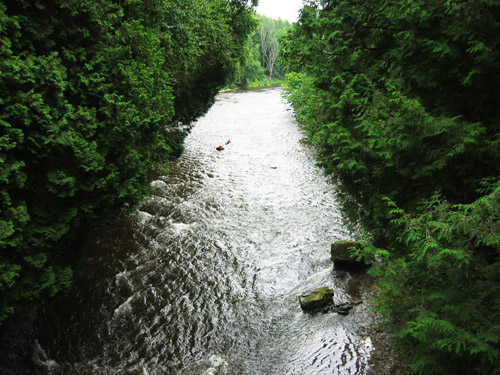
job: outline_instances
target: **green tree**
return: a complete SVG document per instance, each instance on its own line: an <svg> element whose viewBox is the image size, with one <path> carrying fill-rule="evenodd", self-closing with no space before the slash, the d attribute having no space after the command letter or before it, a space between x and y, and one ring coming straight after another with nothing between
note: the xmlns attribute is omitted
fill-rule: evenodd
<svg viewBox="0 0 500 375"><path fill-rule="evenodd" d="M299 19L282 43L282 61L290 71L287 94L311 141L318 146L320 163L338 182L343 209L352 224L361 224L374 242L361 255L368 259L378 255L387 260L376 264L373 271L382 277L378 307L390 320L392 329L412 359L415 370L420 373L497 373L494 362L498 359L500 318L497 312L498 297L499 257L498 238L488 233L495 229L500 209L495 201L500 173L500 110L497 93L500 88L500 77L492 72L499 69L500 51L496 36L500 30L500 2L485 0L442 1L436 0L416 1L311 1L304 6ZM494 183L487 195L483 185L486 180ZM461 306L469 306L460 317ZM403 218L393 219L398 212Z"/></svg>
<svg viewBox="0 0 500 375"><path fill-rule="evenodd" d="M310 136L322 149L322 162L328 170L340 178L344 189L365 207L351 207L352 216L372 228L378 227L378 213L386 211L380 203L383 196L389 196L404 208L408 208L420 199L440 189L452 202L470 202L477 198L476 190L483 178L498 170L498 111L491 101L494 96L494 77L482 90L457 71L453 77L450 65L463 66L462 70L470 72L477 70L477 62L469 56L476 54L461 39L478 39L476 27L484 12L485 37L489 42L489 58L483 57L480 62L489 60L491 70L498 55L491 31L494 20L486 8L471 6L470 12L476 10L475 23L464 23L462 7L453 14L454 8L440 1L412 2L411 8L405 1L393 2L312 2L302 10L302 16L285 42L283 56L290 69L302 72L310 76L324 107L330 109L323 114L324 122L321 129L313 128ZM447 62L436 48L426 48L414 53L416 46L427 46L444 39L456 51L453 62ZM411 34L415 40L410 47L402 36ZM432 60L432 67L420 68ZM485 98L485 103L476 103L479 97ZM474 80L480 80L479 73L474 73ZM475 104L465 105L470 97ZM488 111L479 111L479 107L487 107ZM425 17L414 15L419 10ZM436 19L447 20L436 24Z"/></svg>
<svg viewBox="0 0 500 375"><path fill-rule="evenodd" d="M266 72L269 82L275 77L278 78L284 78L284 72L278 60L278 58L280 51L280 40L292 26L288 21L280 19L274 19L263 16L259 16L259 27L257 36L261 54L261 63Z"/></svg>
<svg viewBox="0 0 500 375"><path fill-rule="evenodd" d="M274 78L283 79L285 72L278 59L280 48L280 40L292 26L288 21L280 19L276 20L261 15L257 15L255 20L257 24L255 29L249 37L246 43L246 52L245 59L239 70L238 74L228 83L241 87L246 87L250 84L259 84L266 81L269 82Z"/></svg>
<svg viewBox="0 0 500 375"><path fill-rule="evenodd" d="M251 85L259 85L265 82L267 82L264 69L261 65L260 49L258 44L254 42L256 31L254 30L249 36L245 45L245 51L246 51L244 63L240 65L238 73L234 80L234 84L239 87L246 88Z"/></svg>
<svg viewBox="0 0 500 375"><path fill-rule="evenodd" d="M399 246L394 245L390 252L378 250L372 247L365 249L361 255L372 259L385 257L383 262L375 262L370 272L380 278L380 293L376 300L377 309L387 318L386 327L390 330L407 355L416 374L499 374L498 361L500 354L500 320L499 316L500 296L500 183L496 184L488 194L467 205L452 205L437 195L430 198L421 208L421 213L408 214L388 200L394 227L398 234Z"/></svg>
<svg viewBox="0 0 500 375"><path fill-rule="evenodd" d="M70 284L71 266L79 255L76 239L91 226L119 215L127 203L131 208L148 192L147 175L150 170L162 168L165 159L180 154L185 133L178 125L188 124L207 110L229 75L234 75L244 56L243 44L254 25L252 3L241 0L142 1L80 0L39 1L0 1L0 260L0 324L18 305L45 296L52 296Z"/></svg>

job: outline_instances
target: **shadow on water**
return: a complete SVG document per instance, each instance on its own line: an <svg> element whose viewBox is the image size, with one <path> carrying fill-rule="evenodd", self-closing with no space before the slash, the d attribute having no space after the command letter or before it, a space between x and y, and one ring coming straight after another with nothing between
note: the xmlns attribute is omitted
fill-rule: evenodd
<svg viewBox="0 0 500 375"><path fill-rule="evenodd" d="M35 361L40 374L363 374L368 374L372 345L366 331L373 319L366 302L356 306L347 317L336 314L304 314L299 307L297 296L307 289L327 285L335 290L335 303L369 299L369 280L333 270L328 253L331 242L351 237L343 226L335 201L334 188L315 165L313 150L309 148L278 88L265 90L221 93L213 107L195 126L187 139L183 156L170 164L169 176L160 176L152 182L155 193L143 201L136 213L100 233L91 243L83 268L76 274L73 292L61 303L46 307L38 325ZM214 148L230 139L231 143L220 153Z"/></svg>

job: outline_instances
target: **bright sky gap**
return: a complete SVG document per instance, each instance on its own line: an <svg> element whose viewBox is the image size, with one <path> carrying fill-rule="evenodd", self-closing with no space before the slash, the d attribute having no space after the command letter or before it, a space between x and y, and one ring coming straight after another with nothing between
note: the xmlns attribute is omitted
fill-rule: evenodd
<svg viewBox="0 0 500 375"><path fill-rule="evenodd" d="M299 11L302 7L302 0L259 0L259 4L257 8L257 13L271 18L276 19L280 18L286 20L290 22L296 22L298 18Z"/></svg>

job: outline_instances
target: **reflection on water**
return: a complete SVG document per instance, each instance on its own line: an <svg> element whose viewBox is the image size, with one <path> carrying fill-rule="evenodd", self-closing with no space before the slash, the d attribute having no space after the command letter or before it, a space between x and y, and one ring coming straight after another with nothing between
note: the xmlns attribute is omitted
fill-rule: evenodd
<svg viewBox="0 0 500 375"><path fill-rule="evenodd" d="M57 374L365 374L371 346L369 339L358 334L359 328L368 325L371 319L365 303L356 307L347 317L334 314L309 315L301 312L297 296L305 290L320 286L331 286L336 292L336 302L349 301L348 287L351 276L334 272L329 257L329 247L332 242L350 237L342 225L335 202L334 189L315 165L313 153L302 140L303 135L277 88L259 91L220 94L213 108L196 125L187 140L185 154L170 166L170 173L152 182L155 193L141 204L139 211L99 235L90 246L82 272L77 275L73 295L61 305L47 308L45 320L39 334L39 373ZM231 143L221 152L214 148L230 139Z"/></svg>

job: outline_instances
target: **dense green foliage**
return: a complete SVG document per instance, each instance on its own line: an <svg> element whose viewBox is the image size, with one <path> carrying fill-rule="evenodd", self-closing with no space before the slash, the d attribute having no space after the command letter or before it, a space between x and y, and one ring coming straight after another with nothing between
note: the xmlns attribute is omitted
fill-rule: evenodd
<svg viewBox="0 0 500 375"><path fill-rule="evenodd" d="M267 80L265 75L265 71L261 64L261 57L259 45L255 40L256 38L256 29L248 37L245 46L245 58L244 63L240 66L236 76L228 83L228 86L232 87L236 86L242 88L246 88L250 86L261 86L267 83Z"/></svg>
<svg viewBox="0 0 500 375"><path fill-rule="evenodd" d="M180 154L185 133L178 124L188 124L207 110L218 90L236 70L244 56L242 45L255 25L250 0L135 1L89 0L60 0L54 1L2 0L0 4L0 282L0 323L26 301L55 294L71 282L71 265L78 256L78 247L73 243L81 232L104 218L114 218L127 203L131 207L148 192L147 172L160 167L166 159Z"/></svg>
<svg viewBox="0 0 500 375"><path fill-rule="evenodd" d="M428 200L418 214L409 215L389 201L394 227L400 246L394 246L392 253L368 246L361 255L373 259L381 256L385 262L375 262L371 273L381 277L380 294L376 301L379 311L391 319L390 329L411 359L415 371L424 374L499 374L498 362L500 354L500 264L499 257L500 235L500 185L493 192L470 204L453 206L436 196ZM405 252L397 254L397 250Z"/></svg>
<svg viewBox="0 0 500 375"><path fill-rule="evenodd" d="M241 66L239 73L231 83L241 87L247 87L250 85L260 85L269 83L274 79L284 79L285 75L285 71L278 59L280 48L280 40L292 26L288 21L279 19L278 20L260 15L256 15L257 28L248 38L246 45L246 56L244 65Z"/></svg>
<svg viewBox="0 0 500 375"><path fill-rule="evenodd" d="M360 255L375 262L372 272L380 276L381 291L377 301L378 309L387 317L392 331L410 358L415 371L422 374L500 373L497 365L500 358L500 230L499 224L500 132L500 77L497 73L500 67L500 0L463 0L333 1L317 0L307 2L283 45L282 59L294 73L289 75L287 95L307 133L320 150L320 163L338 180L343 209L353 225L361 224L371 237L371 244Z"/></svg>
<svg viewBox="0 0 500 375"><path fill-rule="evenodd" d="M261 56L261 64L265 71L265 73L269 80L276 78L283 79L285 74L284 68L282 67L278 58L280 50L280 41L292 26L288 21L280 19L274 19L263 16L259 16L259 22L258 31L256 34L256 40L259 45Z"/></svg>

